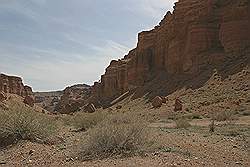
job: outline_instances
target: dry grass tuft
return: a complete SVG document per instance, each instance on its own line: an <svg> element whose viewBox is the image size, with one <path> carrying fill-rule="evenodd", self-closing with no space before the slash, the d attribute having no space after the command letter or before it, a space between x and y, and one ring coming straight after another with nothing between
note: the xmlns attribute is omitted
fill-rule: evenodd
<svg viewBox="0 0 250 167"><path fill-rule="evenodd" d="M215 113L214 112L214 116L213 116L215 120L220 122L225 121L229 121L229 122L236 119L235 113L231 111L223 111Z"/></svg>
<svg viewBox="0 0 250 167"><path fill-rule="evenodd" d="M188 121L188 120L184 118L180 118L175 120L176 128L185 128L185 129L191 126L191 125Z"/></svg>
<svg viewBox="0 0 250 167"><path fill-rule="evenodd" d="M108 113L104 112L97 112L93 113L77 113L71 120L72 125L78 130L76 131L85 131L89 129L89 128L93 128L95 126L99 123L101 122L107 117Z"/></svg>
<svg viewBox="0 0 250 167"><path fill-rule="evenodd" d="M116 114L108 117L102 122L89 131L88 137L83 143L81 149L81 157L85 160L97 159L101 159L110 157L115 156L130 156L145 151L145 146L150 143L148 141L146 123L139 118L133 115L123 114Z"/></svg>
<svg viewBox="0 0 250 167"><path fill-rule="evenodd" d="M55 124L46 116L42 114L35 112L30 108L24 106L17 103L13 103L9 110L5 111L0 111L0 141L1 139L0 145L1 147L9 145L17 142L20 140L27 140L41 142L45 142L45 141L52 133L54 129L55 131Z"/></svg>

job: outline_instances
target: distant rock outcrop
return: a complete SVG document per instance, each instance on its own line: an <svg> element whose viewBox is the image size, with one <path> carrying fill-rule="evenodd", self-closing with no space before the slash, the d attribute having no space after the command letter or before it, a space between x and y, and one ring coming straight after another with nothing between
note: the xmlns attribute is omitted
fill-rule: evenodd
<svg viewBox="0 0 250 167"><path fill-rule="evenodd" d="M103 104L108 104L117 97L128 91L134 90L134 89L144 85L160 72L164 71L166 77L173 78L180 76L194 76L209 68L209 66L216 65L222 65L227 60L233 59L244 56L246 57L250 55L250 19L249 0L179 0L175 5L173 13L168 12L160 24L150 31L146 31L139 33L137 47L131 51L123 59L117 60L113 60L107 68L105 74L101 76L101 81L95 83L92 89L92 97L99 100Z"/></svg>
<svg viewBox="0 0 250 167"><path fill-rule="evenodd" d="M64 90L60 100L58 104L57 104L55 108L55 112L63 113L66 114L78 111L84 106L88 103L87 100L90 96L91 90L89 85L83 84L80 84L69 87L68 87Z"/></svg>
<svg viewBox="0 0 250 167"><path fill-rule="evenodd" d="M24 103L31 107L33 107L35 103L34 97L30 96L26 96L23 101Z"/></svg>
<svg viewBox="0 0 250 167"><path fill-rule="evenodd" d="M63 95L63 91L52 91L50 92L34 92L35 102L35 104L41 107L50 112L54 112L55 108L58 104L60 100L62 95Z"/></svg>
<svg viewBox="0 0 250 167"><path fill-rule="evenodd" d="M94 104L90 103L88 104L84 107L84 111L90 113L94 113L96 110L96 106L95 108Z"/></svg>
<svg viewBox="0 0 250 167"><path fill-rule="evenodd" d="M21 78L19 77L13 76L9 76L4 74L0 74L0 92L15 94L24 97L29 96L33 96L32 88L24 85Z"/></svg>

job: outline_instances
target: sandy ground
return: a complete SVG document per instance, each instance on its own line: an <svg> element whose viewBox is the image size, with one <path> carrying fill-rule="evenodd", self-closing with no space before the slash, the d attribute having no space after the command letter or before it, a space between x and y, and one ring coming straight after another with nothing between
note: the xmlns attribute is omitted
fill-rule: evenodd
<svg viewBox="0 0 250 167"><path fill-rule="evenodd" d="M194 120L190 123L195 125L187 129L179 129L173 128L173 123L153 123L149 126L152 130L152 134L156 140L160 143L160 148L156 151L149 153L144 156L139 156L124 158L112 158L103 160L89 161L83 162L78 160L77 154L74 151L80 140L83 133L72 132L69 127L62 127L61 131L59 135L63 142L53 145L49 145L33 143L25 141L19 143L6 149L0 150L0 166L7 167L32 166L64 166L105 167L123 167L132 166L151 167L190 166L215 166L228 166L232 167L237 166L242 166L247 167L250 165L249 158L249 151L250 123L249 125L250 116L247 117L242 117L233 123L229 124L221 122L216 127L216 132L212 134L209 133L208 120ZM236 135L229 133L233 129L238 132Z"/></svg>
<svg viewBox="0 0 250 167"><path fill-rule="evenodd" d="M0 150L0 167L20 167L24 166L37 167L41 166L50 167L58 167L62 166L75 167L79 166L88 167L173 167L177 166L184 167L250 167L250 118L249 114L250 108L250 96L249 85L250 75L249 71L243 70L243 71L222 80L219 76L213 77L202 87L195 89L181 89L167 96L167 103L158 109L153 109L150 103L144 99L140 98L133 100L127 98L116 104L122 106L122 109L116 110L116 106L106 109L115 112L135 112L150 122L150 135L158 144L158 148L144 156L138 156L123 158L110 158L102 160L86 161L80 161L76 150L80 149L79 145L81 140L86 134L82 132L73 132L70 126L61 125L56 138L61 142L57 142L52 145L39 144L26 141L19 142L19 143ZM216 122L215 133L209 133L210 115L222 111L233 111L239 119L229 122ZM170 118L174 115L189 115L194 113L199 113L202 119L191 119L190 123L192 126L186 129L176 129L174 121ZM177 97L181 99L183 103L183 111L179 113L173 113L173 107L174 101Z"/></svg>

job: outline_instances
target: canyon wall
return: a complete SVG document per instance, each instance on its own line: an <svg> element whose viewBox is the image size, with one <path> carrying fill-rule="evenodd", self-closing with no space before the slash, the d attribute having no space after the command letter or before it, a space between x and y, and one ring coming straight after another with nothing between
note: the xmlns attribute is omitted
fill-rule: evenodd
<svg viewBox="0 0 250 167"><path fill-rule="evenodd" d="M9 76L4 74L0 74L0 92L15 94L23 97L32 96L33 96L32 88L23 84L22 79L19 77L13 76Z"/></svg>
<svg viewBox="0 0 250 167"><path fill-rule="evenodd" d="M107 68L105 74L101 76L101 81L95 83L92 89L92 97L103 103L108 102L128 91L144 85L146 83L160 71L164 71L167 76L191 75L195 75L203 70L208 68L209 65L222 64L228 59L236 58L241 56L245 56L249 57L250 53L250 17L249 0L180 0L175 4L173 13L168 12L158 26L152 30L139 33L137 47L131 51L123 58L119 60L112 60L110 64Z"/></svg>
<svg viewBox="0 0 250 167"><path fill-rule="evenodd" d="M76 85L65 88L59 101L56 105L54 109L55 112L57 112L65 114L72 113L78 111L87 104L87 100L90 96L91 90L89 85L83 84L79 84L77 85Z"/></svg>

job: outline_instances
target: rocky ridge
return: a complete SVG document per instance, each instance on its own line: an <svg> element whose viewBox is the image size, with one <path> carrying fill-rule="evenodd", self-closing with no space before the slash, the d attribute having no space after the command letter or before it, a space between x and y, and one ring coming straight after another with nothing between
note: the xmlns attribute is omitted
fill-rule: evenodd
<svg viewBox="0 0 250 167"><path fill-rule="evenodd" d="M90 96L91 90L89 85L83 84L79 84L77 85L71 86L64 89L63 94L60 99L58 103L55 107L55 111L58 112L66 114L78 111L87 104L87 101Z"/></svg>
<svg viewBox="0 0 250 167"><path fill-rule="evenodd" d="M110 102L128 91L132 92L147 85L158 77L167 79L169 84L164 87L171 87L172 91L176 88L176 84L183 81L194 78L198 76L205 71L210 72L215 68L222 68L227 64L236 60L242 59L245 64L249 64L250 46L250 13L248 0L179 0L175 5L173 13L168 12L159 25L152 30L139 33L137 47L129 52L124 58L117 60L112 60L110 64L107 68L105 74L101 76L101 81L95 83L92 89L92 99L94 99L103 105L108 105ZM179 80L171 86L170 80Z"/></svg>
<svg viewBox="0 0 250 167"><path fill-rule="evenodd" d="M24 97L29 96L33 96L32 88L30 86L24 85L21 78L19 77L13 76L9 76L4 74L0 74L0 92L8 93L13 94L20 95L18 96Z"/></svg>

